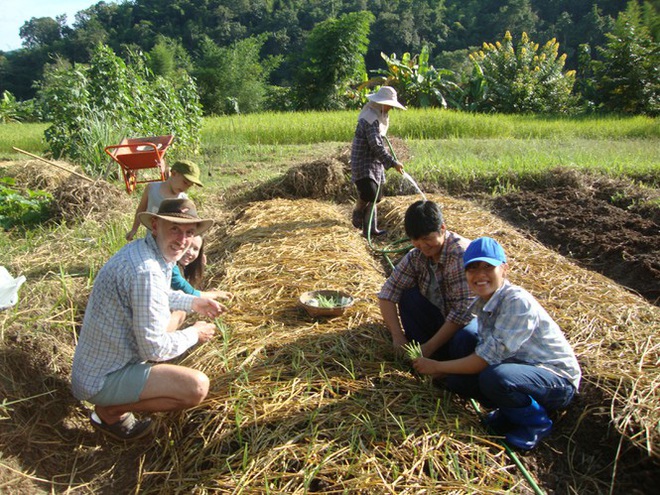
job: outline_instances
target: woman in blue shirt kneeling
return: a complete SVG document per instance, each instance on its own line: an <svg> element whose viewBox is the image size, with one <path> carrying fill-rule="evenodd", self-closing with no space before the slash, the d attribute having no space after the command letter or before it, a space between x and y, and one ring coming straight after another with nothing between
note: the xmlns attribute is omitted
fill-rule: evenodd
<svg viewBox="0 0 660 495"><path fill-rule="evenodd" d="M581 371L574 352L559 327L533 296L521 287L512 284L505 278L509 269L503 248L493 238L483 237L471 242L463 256L466 278L471 291L478 296L471 308L478 320L478 337L474 352L465 357L448 361L438 361L422 357L413 361L414 368L420 373L446 379L446 384L449 389L464 396L473 397L486 407L494 409L483 420L498 433L503 433L508 444L523 450L531 450L551 432L553 424L547 412L563 408L571 402L580 385Z"/></svg>

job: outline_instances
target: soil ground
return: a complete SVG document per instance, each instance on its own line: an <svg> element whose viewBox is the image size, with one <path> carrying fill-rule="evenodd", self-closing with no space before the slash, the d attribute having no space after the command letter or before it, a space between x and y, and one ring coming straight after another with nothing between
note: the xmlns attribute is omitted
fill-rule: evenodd
<svg viewBox="0 0 660 495"><path fill-rule="evenodd" d="M491 206L492 210L520 230L525 231L542 243L590 270L597 271L656 305L660 304L660 190L643 187L626 180L613 180L567 172L565 179L559 180L559 184L543 189L513 192L493 200Z"/></svg>

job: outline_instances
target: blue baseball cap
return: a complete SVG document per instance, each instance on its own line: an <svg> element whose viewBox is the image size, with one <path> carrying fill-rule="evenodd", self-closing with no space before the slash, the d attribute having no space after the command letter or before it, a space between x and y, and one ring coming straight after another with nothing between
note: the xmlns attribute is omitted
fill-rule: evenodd
<svg viewBox="0 0 660 495"><path fill-rule="evenodd" d="M493 266L499 266L507 261L505 253L500 244L495 240L489 237L481 237L471 242L463 255L464 267L471 263L479 261L483 261Z"/></svg>

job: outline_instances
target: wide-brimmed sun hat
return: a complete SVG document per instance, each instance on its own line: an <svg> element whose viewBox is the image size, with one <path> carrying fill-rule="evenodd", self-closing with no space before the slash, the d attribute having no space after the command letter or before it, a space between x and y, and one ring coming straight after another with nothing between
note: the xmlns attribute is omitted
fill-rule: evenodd
<svg viewBox="0 0 660 495"><path fill-rule="evenodd" d="M493 266L499 266L502 264L508 262L503 248L497 241L489 237L482 237L472 241L467 248L463 255L464 267L466 267L471 263L479 261L483 261Z"/></svg>
<svg viewBox="0 0 660 495"><path fill-rule="evenodd" d="M389 86L382 86L377 92L369 95L367 97L369 100L380 104L398 108L404 110L407 108L397 101L397 93L395 89Z"/></svg>
<svg viewBox="0 0 660 495"><path fill-rule="evenodd" d="M201 173L198 165L192 161L186 160L179 160L173 164L170 168L171 170L181 174L189 181L201 187L203 187L200 177Z"/></svg>
<svg viewBox="0 0 660 495"><path fill-rule="evenodd" d="M213 225L214 221L210 219L201 219L198 215L194 203L188 199L166 199L161 202L158 212L154 213L146 211L139 214L138 217L141 223L151 231L151 220L155 217L179 224L198 224L196 235L199 235L205 232Z"/></svg>

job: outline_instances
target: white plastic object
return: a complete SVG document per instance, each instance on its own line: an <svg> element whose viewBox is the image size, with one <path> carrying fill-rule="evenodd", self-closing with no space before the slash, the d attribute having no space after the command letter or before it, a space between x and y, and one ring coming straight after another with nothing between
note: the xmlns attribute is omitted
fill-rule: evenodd
<svg viewBox="0 0 660 495"><path fill-rule="evenodd" d="M0 266L0 310L4 310L15 305L18 301L18 292L21 286L27 279L22 275L16 278L12 277L4 266Z"/></svg>

